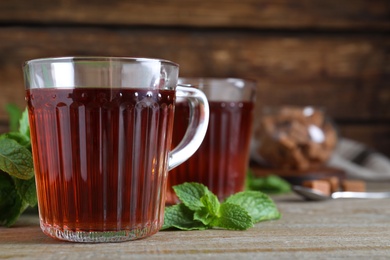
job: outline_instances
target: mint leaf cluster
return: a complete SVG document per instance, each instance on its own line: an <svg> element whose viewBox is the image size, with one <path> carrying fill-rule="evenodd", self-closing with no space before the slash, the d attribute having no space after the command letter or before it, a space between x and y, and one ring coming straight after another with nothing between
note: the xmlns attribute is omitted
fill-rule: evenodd
<svg viewBox="0 0 390 260"><path fill-rule="evenodd" d="M17 111L13 106L10 115L10 122L14 122L10 126L11 131L7 133L0 135L0 225L9 226L15 223L18 218L29 206L34 207L37 203L36 190L32 155L31 151L30 130L28 120L28 113L26 109L23 113ZM14 123L17 121L16 117L21 115L17 125Z"/></svg>
<svg viewBox="0 0 390 260"><path fill-rule="evenodd" d="M219 228L231 230L245 230L251 227L256 223L261 221L277 219L281 216L276 206L269 196L259 191L246 191L237 193L227 198L224 202L220 203L216 195L211 192L207 187L199 183L185 183L178 185L172 187L182 203L171 206L165 208L164 223L162 230L173 228L184 230L203 230L213 228Z"/></svg>

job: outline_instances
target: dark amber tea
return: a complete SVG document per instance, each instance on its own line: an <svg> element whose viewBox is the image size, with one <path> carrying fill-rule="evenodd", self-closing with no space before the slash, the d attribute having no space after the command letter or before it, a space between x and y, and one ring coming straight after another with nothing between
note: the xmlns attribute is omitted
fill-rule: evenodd
<svg viewBox="0 0 390 260"><path fill-rule="evenodd" d="M205 185L222 200L232 194L243 190L244 188L249 157L249 148L252 129L253 102L227 102L209 101L210 111L210 119L208 129L202 144L195 154L184 163L169 172L168 177L168 181L167 204L173 204L178 201L171 186L187 182L199 182ZM173 146L178 144L185 132L189 117L188 108L188 104L181 102L177 102L175 110L175 116L173 136Z"/></svg>
<svg viewBox="0 0 390 260"><path fill-rule="evenodd" d="M163 223L163 203L161 189L165 187L164 172L158 168L165 168L170 144L169 140L172 133L173 115L174 91L160 90L85 88L76 89L32 89L27 91L33 152L39 156L34 157L35 164L40 166L35 169L39 203L40 217L43 224L48 223L58 229L71 232L78 230L101 231L117 231L124 227L129 230L146 225L148 230L141 230L137 232L157 232Z"/></svg>
<svg viewBox="0 0 390 260"><path fill-rule="evenodd" d="M206 97L200 90L178 85L178 64L165 60L124 57L60 57L38 59L27 61L23 67L31 135L32 152L36 178L40 224L42 231L47 235L57 239L76 242L115 242L131 240L147 237L157 232L163 224L168 171L184 162L198 149L206 133L209 115L209 109ZM188 101L190 112L190 123L181 143L175 149L171 150L175 103L177 98Z"/></svg>

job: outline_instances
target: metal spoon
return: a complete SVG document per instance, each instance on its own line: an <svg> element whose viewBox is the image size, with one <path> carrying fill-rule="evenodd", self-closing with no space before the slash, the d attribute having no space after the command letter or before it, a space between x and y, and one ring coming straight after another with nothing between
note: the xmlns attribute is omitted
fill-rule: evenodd
<svg viewBox="0 0 390 260"><path fill-rule="evenodd" d="M352 198L373 199L377 199L390 198L390 192L351 192L347 191L343 192L344 191L335 192L333 193L329 196L320 191L300 186L293 186L292 188L296 193L305 198L308 200L312 200L316 201L332 199L347 198Z"/></svg>

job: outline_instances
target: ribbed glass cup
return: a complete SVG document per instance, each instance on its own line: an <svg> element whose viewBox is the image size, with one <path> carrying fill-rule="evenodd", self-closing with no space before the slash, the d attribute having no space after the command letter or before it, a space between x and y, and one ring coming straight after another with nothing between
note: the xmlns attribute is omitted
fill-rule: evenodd
<svg viewBox="0 0 390 260"><path fill-rule="evenodd" d="M200 90L177 86L178 65L168 61L149 59L102 57L65 57L33 60L26 62L24 67L27 103L28 107L32 148L37 189L40 224L44 233L58 239L77 242L111 242L131 240L149 236L157 232L163 224L167 176L168 170L180 164L193 154L202 141L207 128L208 118L208 105L206 97ZM187 133L175 150L171 151L171 142L176 98L185 99L193 111Z"/></svg>

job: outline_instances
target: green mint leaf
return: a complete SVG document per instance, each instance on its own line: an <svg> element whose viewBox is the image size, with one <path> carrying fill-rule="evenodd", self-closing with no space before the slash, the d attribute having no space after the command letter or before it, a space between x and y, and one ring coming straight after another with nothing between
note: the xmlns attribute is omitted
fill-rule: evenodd
<svg viewBox="0 0 390 260"><path fill-rule="evenodd" d="M204 230L208 228L201 222L193 219L193 211L186 206L182 203L176 205L170 206L165 208L164 218L164 222L163 226L161 230L163 230L171 228L175 228L183 230Z"/></svg>
<svg viewBox="0 0 390 260"><path fill-rule="evenodd" d="M34 174L32 155L30 151L25 147L20 144L16 141L12 139L4 138L0 138L0 170L1 170L17 178L24 179L26 180L32 178Z"/></svg>
<svg viewBox="0 0 390 260"><path fill-rule="evenodd" d="M190 209L194 211L199 210L204 206L201 200L201 199L205 194L210 193L210 192L207 187L202 184L198 183L189 183L187 182L182 184L174 186L173 187L173 188L177 196L180 200L182 202Z"/></svg>
<svg viewBox="0 0 390 260"><path fill-rule="evenodd" d="M272 174L267 176L262 177L258 177L254 176L252 172L248 171L247 175L246 184L246 190L251 190L260 191L269 194L277 194L289 192L291 191L291 185L286 181L280 177Z"/></svg>
<svg viewBox="0 0 390 260"><path fill-rule="evenodd" d="M27 203L23 201L17 192L13 181L12 177L5 173L0 171L0 225L4 225L8 227L14 224L21 214L27 207Z"/></svg>
<svg viewBox="0 0 390 260"><path fill-rule="evenodd" d="M277 219L281 217L281 215L276 206L272 200L269 196L263 193L255 191L243 191L245 192L240 192L230 196L226 199L225 203L229 203L239 205L245 209L249 213L252 218L254 223L267 220Z"/></svg>
<svg viewBox="0 0 390 260"><path fill-rule="evenodd" d="M267 193L283 193L290 192L291 190L291 185L286 181L280 177L275 175L270 175L265 177L264 176L264 181L263 185L260 190Z"/></svg>
<svg viewBox="0 0 390 260"><path fill-rule="evenodd" d="M7 132L9 133L2 134L0 137L0 139L10 139L14 140L20 144L21 145L25 147L30 150L31 150L31 143L29 137L26 136L18 132Z"/></svg>
<svg viewBox="0 0 390 260"><path fill-rule="evenodd" d="M9 116L9 125L10 131L18 131L19 127L19 120L21 117L22 113L21 109L17 106L13 104L7 104L6 106L6 110Z"/></svg>
<svg viewBox="0 0 390 260"><path fill-rule="evenodd" d="M33 207L37 205L37 198L36 191L35 178L33 177L32 179L26 180L15 178L14 179L16 190L23 201L25 201L29 206Z"/></svg>
<svg viewBox="0 0 390 260"><path fill-rule="evenodd" d="M11 200L13 203L13 201L10 196L9 196L12 191L15 190L13 181L11 176L8 175L8 174L1 171L0 172L0 209L9 204ZM3 210L0 211L1 212L3 212Z"/></svg>
<svg viewBox="0 0 390 260"><path fill-rule="evenodd" d="M30 139L30 131L28 115L28 109L26 108L23 112L19 122L19 132L24 135Z"/></svg>
<svg viewBox="0 0 390 260"><path fill-rule="evenodd" d="M194 215L194 219L197 220L201 221L203 224L208 225L217 217L219 216L220 203L217 196L210 192L204 195L201 199L202 204L205 206L200 209L200 210L195 211Z"/></svg>
<svg viewBox="0 0 390 260"><path fill-rule="evenodd" d="M216 216L218 215L220 204L218 197L214 194L210 192L208 192L201 198L201 202L211 215Z"/></svg>
<svg viewBox="0 0 390 260"><path fill-rule="evenodd" d="M252 218L249 214L245 209L238 205L224 202L220 207L220 217L214 219L210 226L217 227L232 230L245 230L253 226Z"/></svg>

